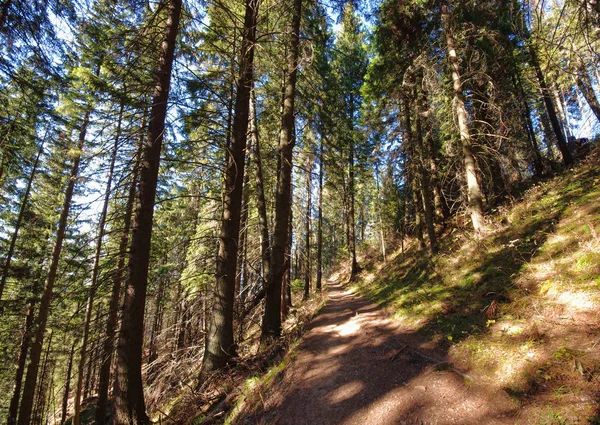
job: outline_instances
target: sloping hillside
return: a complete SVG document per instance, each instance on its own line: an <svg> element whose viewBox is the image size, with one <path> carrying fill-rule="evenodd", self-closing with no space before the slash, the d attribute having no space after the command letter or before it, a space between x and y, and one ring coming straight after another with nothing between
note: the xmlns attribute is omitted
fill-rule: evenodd
<svg viewBox="0 0 600 425"><path fill-rule="evenodd" d="M365 270L355 286L359 293L386 307L395 318L431 344L446 351L453 366L473 374L486 385L506 391L521 408L518 423L548 424L599 423L600 371L600 169L591 158L587 164L530 188L517 200L500 208L491 216L492 228L489 234L480 239L473 238L470 233L457 228L447 231L442 241L440 253L432 258L411 246L405 253L397 252L385 264L364 258Z"/></svg>

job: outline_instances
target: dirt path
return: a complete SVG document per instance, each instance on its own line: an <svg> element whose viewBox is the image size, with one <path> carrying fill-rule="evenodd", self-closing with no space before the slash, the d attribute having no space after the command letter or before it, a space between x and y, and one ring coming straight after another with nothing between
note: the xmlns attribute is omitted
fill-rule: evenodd
<svg viewBox="0 0 600 425"><path fill-rule="evenodd" d="M314 319L298 350L297 355L273 390L264 400L263 414L242 423L296 425L343 424L376 425L399 424L456 424L467 425L510 424L521 423L514 415L515 406L504 392L495 394L466 381L463 376L432 361L432 358L444 360L445 353L433 350L416 337L408 333L393 322L375 305L360 297L351 294L339 285L329 284L330 300L319 316Z"/></svg>

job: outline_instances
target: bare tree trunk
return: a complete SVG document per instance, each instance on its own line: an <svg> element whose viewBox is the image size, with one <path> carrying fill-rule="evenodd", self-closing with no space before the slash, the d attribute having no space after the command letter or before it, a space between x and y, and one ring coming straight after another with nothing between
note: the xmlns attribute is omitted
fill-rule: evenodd
<svg viewBox="0 0 600 425"><path fill-rule="evenodd" d="M376 189L377 187L376 196L376 209L378 217L379 224L380 240L382 255L383 263L387 262L386 250L385 237L383 223L382 211L381 204L381 193L379 171L379 167L377 162L375 162L375 171Z"/></svg>
<svg viewBox="0 0 600 425"><path fill-rule="evenodd" d="M524 108L523 115L526 129L530 142L532 151L534 155L534 167L535 175L539 177L543 176L543 163L541 154L538 146L534 129L531 119L531 110L525 93L517 66L513 63L514 72L512 74L513 83L519 95L521 103Z"/></svg>
<svg viewBox="0 0 600 425"><path fill-rule="evenodd" d="M474 230L478 233L484 231L485 227L483 216L483 205L480 185L476 173L476 164L474 155L472 151L471 140L468 124L468 119L463 97L462 86L458 60L456 52L455 43L449 20L447 5L442 5L442 18L446 35L446 41L449 58L452 70L452 77L454 93L453 103L455 104L462 147L467 187L467 196L469 209Z"/></svg>
<svg viewBox="0 0 600 425"><path fill-rule="evenodd" d="M66 232L71 204L78 174L81 156L92 109L88 108L83 119L71 169L69 175L62 208L57 229L56 238L46 279L37 320L38 324L33 344L31 349L30 360L25 380L18 421L18 425L29 425L33 409L34 397L45 332L55 283L57 278L58 267L64 239Z"/></svg>
<svg viewBox="0 0 600 425"><path fill-rule="evenodd" d="M567 142L573 137L568 123L568 118L565 109L563 108L563 104L561 94L558 89L555 82L552 82L550 90L551 89L553 100L557 110L559 121L563 130L563 132L566 136Z"/></svg>
<svg viewBox="0 0 600 425"><path fill-rule="evenodd" d="M251 119L250 124L250 130L253 141L254 155L253 157L256 169L256 198L261 239L261 255L263 275L262 277L262 291L266 293L266 287L270 281L269 275L271 267L271 261L270 238L268 224L267 208L264 189L264 182L262 164L262 157L260 149L260 141L258 131L256 109L256 97L253 89L252 94L250 108Z"/></svg>
<svg viewBox="0 0 600 425"><path fill-rule="evenodd" d="M96 425L102 425L106 424L106 411L108 400L108 393L110 382L110 373L114 355L113 353L118 320L118 313L121 289L125 270L133 210L135 202L143 141L146 129L146 114L144 110L137 150L133 162L133 171L129 187L120 237L117 265L112 275L112 285L104 340L102 344L101 365L99 375L98 404L96 411Z"/></svg>
<svg viewBox="0 0 600 425"><path fill-rule="evenodd" d="M306 186L307 194L305 239L306 248L305 246L306 254L306 262L304 284L304 292L303 299L306 300L310 297L311 275L311 221L312 199L312 172L313 164L310 152L307 155L307 169Z"/></svg>
<svg viewBox="0 0 600 425"><path fill-rule="evenodd" d="M104 196L103 206L100 214L92 275L84 325L83 335L78 367L78 377L74 402L74 408L73 425L80 425L81 405L81 400L83 384L83 377L88 348L88 342L96 292L98 284L98 279L100 268L100 262L105 231L106 220L110 198L115 165L118 151L124 108L124 101L121 101L114 144Z"/></svg>
<svg viewBox="0 0 600 425"><path fill-rule="evenodd" d="M430 177L430 184L433 194L435 221L441 224L444 224L449 215L448 210L443 198L439 180L438 165L437 152L431 130L431 125L429 125L425 135L427 143L423 151L424 158L423 166L424 168L426 159L428 163L428 174ZM421 115L424 119L429 119L431 114L427 100L427 93L424 85L420 85L420 102L422 108Z"/></svg>
<svg viewBox="0 0 600 425"><path fill-rule="evenodd" d="M412 185L412 198L415 216L415 230L419 245L419 250L424 250L426 246L423 233L423 207L421 191L421 187L418 174L417 173L416 159L413 154L412 157L410 166L411 168L410 173ZM411 149L414 154L414 148Z"/></svg>
<svg viewBox="0 0 600 425"><path fill-rule="evenodd" d="M240 63L240 73L238 81L234 115L232 140L225 173L224 203L222 217L216 268L216 285L210 324L206 340L206 345L200 377L200 383L206 378L207 374L222 367L236 354L233 335L233 315L236 268L245 163L245 154L248 128L250 96L254 75L253 63L259 0L246 0L246 7Z"/></svg>
<svg viewBox="0 0 600 425"><path fill-rule="evenodd" d="M157 340L161 330L162 319L164 308L164 304L165 292L167 284L167 278L165 277L160 279L157 293L155 299L154 316L154 320L152 325L150 342L149 347L148 364L151 364L158 359L158 345Z"/></svg>
<svg viewBox="0 0 600 425"><path fill-rule="evenodd" d="M322 255L323 233L323 189L324 167L323 149L324 147L322 134L320 138L319 155L319 189L318 212L317 247L317 253L316 288L317 292L320 292L322 288Z"/></svg>
<svg viewBox="0 0 600 425"><path fill-rule="evenodd" d="M85 381L83 389L83 399L87 399L92 391L93 393L94 382L95 366L97 353L96 351L97 345L94 343L98 341L93 341L89 349L89 354L87 362L87 371L85 377ZM101 308L96 309L96 314L94 322L97 324L99 323L101 314Z"/></svg>
<svg viewBox="0 0 600 425"><path fill-rule="evenodd" d="M550 96L548 87L537 56L534 48L530 44L529 49L531 61L536 73L540 88L542 99L544 102L553 131L556 138L557 145L562 155L564 165L568 167L573 164L573 159L568 147L567 142L563 133L555 106Z"/></svg>
<svg viewBox="0 0 600 425"><path fill-rule="evenodd" d="M127 282L123 310L121 330L117 350L118 373L116 381L118 388L115 400L115 422L122 424L148 424L149 420L146 414L141 371L144 327L144 313L147 285L153 217L161 150L165 129L165 124L172 68L182 6L182 0L168 0L168 14L163 41L161 47L149 125L148 137L144 146L140 173L139 196L139 205L136 209L131 240Z"/></svg>
<svg viewBox="0 0 600 425"><path fill-rule="evenodd" d="M249 207L250 187L249 183L250 173L246 171L244 175L242 202L240 224L239 247L238 249L237 268L235 288L235 297L241 297L243 287L246 283L246 261L248 234L247 236L248 225ZM246 168L249 168L252 157L252 141L253 137L250 133L250 139L247 143L247 149L248 154L246 158ZM252 111L249 111L249 131L252 124ZM252 104L252 100L250 100L250 104Z"/></svg>
<svg viewBox="0 0 600 425"><path fill-rule="evenodd" d="M275 211L275 224L273 236L271 275L272 282L268 286L266 297L265 310L262 324L261 343L263 347L268 346L271 340L279 338L281 334L281 308L282 284L286 266L285 252L289 234L288 228L291 211L291 201L292 153L295 142L294 125L294 106L298 60L299 35L302 5L302 0L294 0L294 9L292 18L290 47L288 51L287 62L287 75L285 87L279 145L278 147L279 161Z"/></svg>
<svg viewBox="0 0 600 425"><path fill-rule="evenodd" d="M23 377L25 370L30 341L31 334L34 318L35 301L32 299L26 303L26 309L23 334L21 340L19 355L17 363L14 392L11 399L7 421L7 425L13 425L17 423L17 417Z"/></svg>
<svg viewBox="0 0 600 425"><path fill-rule="evenodd" d="M351 140L350 145L348 161L349 172L348 175L348 190L349 200L348 216L349 248L351 256L351 271L350 280L352 281L360 271L360 268L357 261L356 250L356 240L355 217L355 180L354 157L354 144Z"/></svg>
<svg viewBox="0 0 600 425"><path fill-rule="evenodd" d="M36 392L36 399L33 412L32 423L42 425L46 402L46 394L48 387L47 379L49 358L52 341L54 333L51 329L50 334L48 338L46 350L39 379L40 382L39 387Z"/></svg>
<svg viewBox="0 0 600 425"><path fill-rule="evenodd" d="M430 132L427 137L429 153L429 167L431 175L431 186L433 187L435 214L439 223L445 224L445 222L449 215L447 206L442 195L442 191L440 185L439 178L437 154L433 137Z"/></svg>
<svg viewBox="0 0 600 425"><path fill-rule="evenodd" d="M71 377L75 347L75 343L73 343L70 351L68 363L66 376L65 387L63 395L61 413L61 418L60 425L64 425L67 417L68 400L69 398Z"/></svg>
<svg viewBox="0 0 600 425"><path fill-rule="evenodd" d="M410 183L415 219L415 229L419 244L419 249L425 249L425 244L423 236L422 215L423 215L422 210L423 210L420 192L419 178L416 171L417 169L417 160L415 152L415 146L413 131L412 133L410 98L406 94L403 99L404 106L404 110L406 145L408 152L408 177L407 179ZM407 213L406 217L410 216L407 209Z"/></svg>
<svg viewBox="0 0 600 425"><path fill-rule="evenodd" d="M581 65L577 78L577 86L593 112L599 122L600 122L600 103L594 91L588 75L584 67Z"/></svg>
<svg viewBox="0 0 600 425"><path fill-rule="evenodd" d="M424 113L426 100L418 87L422 82L422 78L417 78L417 85L415 85L415 97L417 98L416 115L416 137L419 154L415 159L417 159L417 167L420 172L420 178L422 189L422 194L425 213L425 217L428 236L430 243L430 249L433 255L438 251L434 220L434 213L430 188L430 183L429 176L425 168L425 153L421 121L421 113Z"/></svg>
<svg viewBox="0 0 600 425"><path fill-rule="evenodd" d="M289 310L292 305L291 292L291 282L292 278L291 271L291 261L286 261L281 284L282 288L281 295L281 318L283 321L287 317ZM293 215L293 211L291 207L293 200L293 186L290 179L289 195L290 197L290 210L288 222L288 238L285 250L285 257L291 260L292 244L292 235L293 229L292 225ZM296 253L296 265L298 265L299 256L299 252L297 248ZM298 267L295 269L297 274L299 270Z"/></svg>
<svg viewBox="0 0 600 425"><path fill-rule="evenodd" d="M282 287L286 297L283 297L288 308L292 307L291 280L291 263L289 260L286 265L283 277L282 283ZM288 237L287 244L285 250L285 254L286 258L290 258L291 256L293 236L293 210L289 213L288 228ZM293 199L293 185L290 188L290 199Z"/></svg>
<svg viewBox="0 0 600 425"><path fill-rule="evenodd" d="M43 152L45 141L47 134L42 141L34 162L21 203L17 219L11 239L2 272L2 277L0 281L0 301L1 301L8 275L18 236L28 202L31 190L31 187L37 171L40 157Z"/></svg>
<svg viewBox="0 0 600 425"><path fill-rule="evenodd" d="M553 162L555 161L554 149L554 145L557 144L555 135L552 129L545 106L541 102L537 107L538 116L542 126L544 135L544 141L550 161Z"/></svg>

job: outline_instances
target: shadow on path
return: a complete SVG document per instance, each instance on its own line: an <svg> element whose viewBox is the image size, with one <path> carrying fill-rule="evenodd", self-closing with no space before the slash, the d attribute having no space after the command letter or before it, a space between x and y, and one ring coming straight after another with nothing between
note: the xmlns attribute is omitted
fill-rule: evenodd
<svg viewBox="0 0 600 425"><path fill-rule="evenodd" d="M463 377L449 369L444 369L446 353L442 350L427 346L419 337L408 332L392 321L376 306L363 298L354 295L335 283L329 283L330 300L319 316L314 319L293 361L269 396L264 401L264 409L261 417L248 419L243 423L296 425L343 424L377 425L396 424L458 424L467 425L515 423L516 407L504 392L494 394L472 383L465 382Z"/></svg>

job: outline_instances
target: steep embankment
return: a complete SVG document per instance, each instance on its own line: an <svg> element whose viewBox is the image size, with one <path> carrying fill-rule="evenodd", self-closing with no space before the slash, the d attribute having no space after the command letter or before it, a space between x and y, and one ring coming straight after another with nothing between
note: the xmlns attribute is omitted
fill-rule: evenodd
<svg viewBox="0 0 600 425"><path fill-rule="evenodd" d="M388 309L398 321L438 347L445 347L451 364L474 375L489 388L506 391L519 406L517 423L546 424L599 423L600 373L600 168L591 163L532 187L518 201L500 208L492 217L492 231L482 239L473 239L469 232L453 229L442 241L441 253L432 259L411 249L404 254L398 253L386 264L371 262L356 286L360 293Z"/></svg>

